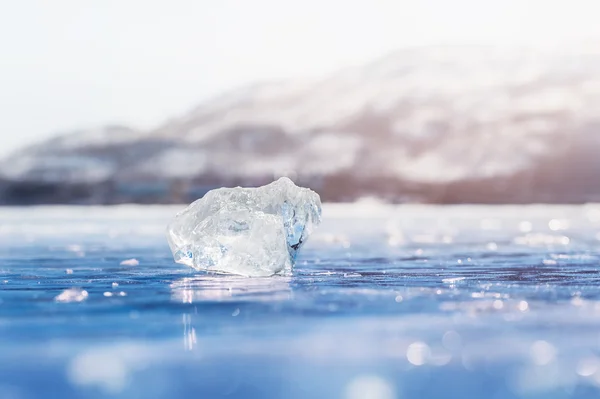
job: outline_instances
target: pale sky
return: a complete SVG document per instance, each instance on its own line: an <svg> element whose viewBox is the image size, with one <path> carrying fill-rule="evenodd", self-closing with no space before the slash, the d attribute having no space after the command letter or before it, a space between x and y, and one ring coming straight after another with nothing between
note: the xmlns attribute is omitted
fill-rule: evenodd
<svg viewBox="0 0 600 399"><path fill-rule="evenodd" d="M322 74L349 65L355 65L404 47L443 44L545 45L600 38L600 1L594 0L175 0L0 0L0 157L19 147L65 130L96 127L115 122L141 128L150 128L170 117L179 115L219 92L258 80Z"/></svg>

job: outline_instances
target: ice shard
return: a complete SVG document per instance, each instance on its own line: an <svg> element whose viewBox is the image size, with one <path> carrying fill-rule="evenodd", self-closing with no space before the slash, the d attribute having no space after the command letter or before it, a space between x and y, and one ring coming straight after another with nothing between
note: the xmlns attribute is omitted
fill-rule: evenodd
<svg viewBox="0 0 600 399"><path fill-rule="evenodd" d="M321 222L321 204L319 195L310 189L298 187L289 178L281 178L271 184L256 188L222 188L211 191L178 214L168 227L168 240L176 262L190 266L198 270L252 276L290 275L292 271L297 254L310 235L314 226Z"/></svg>

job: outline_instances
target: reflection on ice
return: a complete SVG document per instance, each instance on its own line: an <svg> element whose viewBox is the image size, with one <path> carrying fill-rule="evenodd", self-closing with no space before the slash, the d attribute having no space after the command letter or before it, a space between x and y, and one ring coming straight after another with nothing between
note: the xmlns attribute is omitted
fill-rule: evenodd
<svg viewBox="0 0 600 399"><path fill-rule="evenodd" d="M183 332L184 348L189 351L193 350L197 342L196 331L192 324L192 316L189 314L183 314Z"/></svg>
<svg viewBox="0 0 600 399"><path fill-rule="evenodd" d="M249 278L247 277L231 275L217 275L213 276L207 275L206 276L190 277L184 278L176 281L171 284L172 299L177 302L190 303L212 301L220 302L227 301L271 301L286 300L291 298L292 293L290 285L291 278L282 276Z"/></svg>

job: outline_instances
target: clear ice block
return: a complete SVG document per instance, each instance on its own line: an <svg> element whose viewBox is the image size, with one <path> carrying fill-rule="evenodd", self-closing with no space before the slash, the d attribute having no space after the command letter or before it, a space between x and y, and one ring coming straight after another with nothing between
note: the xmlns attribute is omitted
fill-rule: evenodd
<svg viewBox="0 0 600 399"><path fill-rule="evenodd" d="M298 252L311 233L314 226L321 223L321 204L319 195L310 189L298 187L289 178L281 178L271 184L256 188L222 188L211 191L177 215L168 227L168 240L176 262L190 266L198 270L252 276L290 275Z"/></svg>

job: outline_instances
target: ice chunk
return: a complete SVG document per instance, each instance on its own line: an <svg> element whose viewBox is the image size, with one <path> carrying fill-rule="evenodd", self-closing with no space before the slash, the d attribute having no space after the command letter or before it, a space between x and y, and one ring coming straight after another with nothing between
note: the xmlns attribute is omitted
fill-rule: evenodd
<svg viewBox="0 0 600 399"><path fill-rule="evenodd" d="M67 289L62 292L54 298L56 302L66 303L73 302L82 302L88 298L88 292L82 289L76 288L70 288L72 289Z"/></svg>
<svg viewBox="0 0 600 399"><path fill-rule="evenodd" d="M123 260L120 264L122 266L139 266L140 263L139 262L137 259L134 258L132 259Z"/></svg>
<svg viewBox="0 0 600 399"><path fill-rule="evenodd" d="M312 232L312 227L319 224L321 219L321 202L318 194L309 189L297 187L289 178L282 178L277 181L259 188L223 188L211 191L177 215L168 228L168 240L176 262L188 265L196 269L224 273L230 273L248 276L269 276L277 274L290 274L296 258L297 253Z"/></svg>

